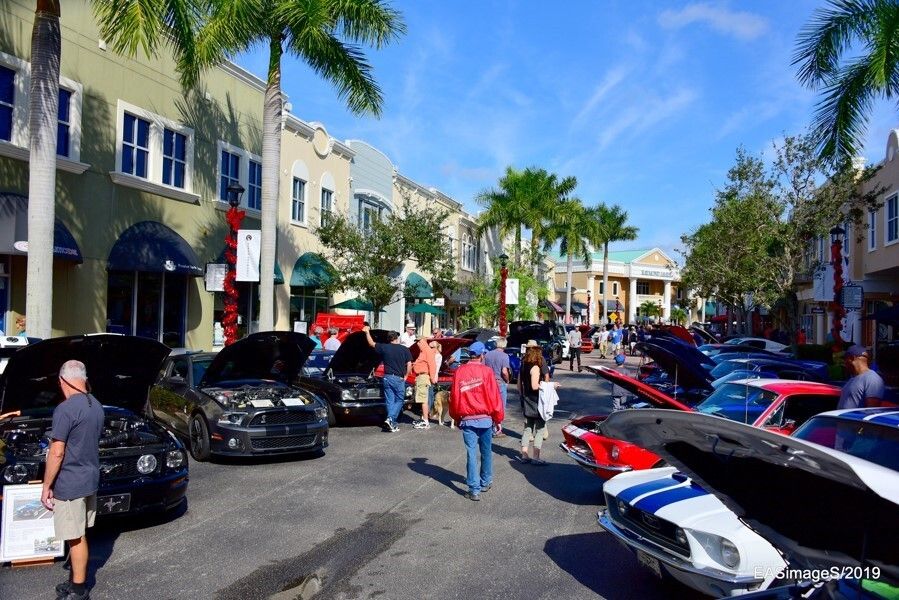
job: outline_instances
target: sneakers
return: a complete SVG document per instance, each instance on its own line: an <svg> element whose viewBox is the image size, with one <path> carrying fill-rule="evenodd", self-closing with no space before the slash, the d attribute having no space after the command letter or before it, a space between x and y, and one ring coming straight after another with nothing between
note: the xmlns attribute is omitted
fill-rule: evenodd
<svg viewBox="0 0 899 600"><path fill-rule="evenodd" d="M57 596L57 600L89 600L89 593L86 588L83 594L78 594L73 591L71 582L68 581L57 585L55 589Z"/></svg>
<svg viewBox="0 0 899 600"><path fill-rule="evenodd" d="M396 432L400 431L398 425L388 418L384 422L385 427L386 431L391 432Z"/></svg>
<svg viewBox="0 0 899 600"><path fill-rule="evenodd" d="M527 464L531 462L532 462L530 458L525 456L520 455L516 455L514 458L515 461L520 463L523 464Z"/></svg>
<svg viewBox="0 0 899 600"><path fill-rule="evenodd" d="M429 422L424 420L414 421L413 427L416 429L430 429L431 426Z"/></svg>
<svg viewBox="0 0 899 600"><path fill-rule="evenodd" d="M492 484L493 483L482 486L481 487L480 491L481 493L485 493L487 492L491 489L492 485Z"/></svg>
<svg viewBox="0 0 899 600"><path fill-rule="evenodd" d="M466 492L465 497L470 500L475 501L480 501L480 495L478 494L474 494L470 492Z"/></svg>
<svg viewBox="0 0 899 600"><path fill-rule="evenodd" d="M532 465L539 466L545 466L549 463L541 459L531 459L530 461Z"/></svg>

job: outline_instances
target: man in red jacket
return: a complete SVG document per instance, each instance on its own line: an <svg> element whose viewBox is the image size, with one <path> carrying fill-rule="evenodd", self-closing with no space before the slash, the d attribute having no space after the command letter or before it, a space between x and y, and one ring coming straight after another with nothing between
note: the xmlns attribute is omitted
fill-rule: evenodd
<svg viewBox="0 0 899 600"><path fill-rule="evenodd" d="M449 412L451 416L459 425L467 451L467 484L470 491L465 495L470 500L479 501L481 492L487 492L492 487L492 440L494 429L498 430L504 418L504 409L498 386L492 369L482 363L482 358L487 350L483 343L475 342L468 348L471 359L455 371L450 394ZM478 467L478 448L480 452L480 471Z"/></svg>

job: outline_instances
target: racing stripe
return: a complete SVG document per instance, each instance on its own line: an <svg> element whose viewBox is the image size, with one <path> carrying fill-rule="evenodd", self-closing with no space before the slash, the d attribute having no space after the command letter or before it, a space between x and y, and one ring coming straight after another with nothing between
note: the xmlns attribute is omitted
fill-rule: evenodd
<svg viewBox="0 0 899 600"><path fill-rule="evenodd" d="M623 500L629 504L636 498L640 496L674 486L680 485L680 482L670 478L663 478L654 480L625 489L621 491L617 494L617 498Z"/></svg>
<svg viewBox="0 0 899 600"><path fill-rule="evenodd" d="M895 411L891 412L886 412L868 416L864 420L878 424L895 426L899 426L899 411Z"/></svg>
<svg viewBox="0 0 899 600"><path fill-rule="evenodd" d="M637 502L634 507L640 510L653 514L660 509L668 505L693 498L708 495L707 491L695 485L678 487L660 492L646 497Z"/></svg>
<svg viewBox="0 0 899 600"><path fill-rule="evenodd" d="M853 410L839 415L837 416L844 418L860 420L864 420L865 417L870 416L871 411L867 410Z"/></svg>

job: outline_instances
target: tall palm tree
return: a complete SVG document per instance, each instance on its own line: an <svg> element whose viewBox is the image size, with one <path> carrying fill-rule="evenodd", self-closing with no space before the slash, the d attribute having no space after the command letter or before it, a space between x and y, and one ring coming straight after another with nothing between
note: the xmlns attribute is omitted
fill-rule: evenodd
<svg viewBox="0 0 899 600"><path fill-rule="evenodd" d="M29 127L29 149L28 255L26 279L26 310L29 334L48 339L52 334L53 290L53 226L55 218L55 197L58 97L61 55L60 0L37 0L31 43L31 70L28 113ZM192 53L193 36L199 13L196 9L198 0L157 0L150 11L142 0L93 0L92 4L101 30L101 38L110 43L113 49L133 54L140 46L151 56L161 44L171 46L178 61L188 60Z"/></svg>
<svg viewBox="0 0 899 600"><path fill-rule="evenodd" d="M608 289L608 249L610 243L620 241L630 241L636 239L638 232L638 228L627 224L628 215L620 206L615 205L610 208L603 204L589 209L589 214L594 224L594 243L603 247L603 271L602 322L605 323L607 311Z"/></svg>
<svg viewBox="0 0 899 600"><path fill-rule="evenodd" d="M562 202L566 200L578 185L575 177L571 176L560 179L556 174L552 174L543 169L529 168L524 171L525 182L528 192L528 209L524 223L531 231L531 251L535 276L539 268L538 260L538 251L542 243L546 242L546 232L554 220L554 214Z"/></svg>
<svg viewBox="0 0 899 600"><path fill-rule="evenodd" d="M560 256L567 256L566 298L565 309L566 321L571 313L572 291L573 259L575 255L582 257L588 270L591 263L591 257L589 243L591 238L590 231L594 224L580 200L576 198L570 198L557 205L553 220L545 232L544 250L549 250L558 240Z"/></svg>
<svg viewBox="0 0 899 600"><path fill-rule="evenodd" d="M521 265L521 245L523 224L528 218L528 210L529 204L526 192L526 183L524 173L508 166L503 176L499 179L497 188L483 190L476 197L476 202L486 209L478 217L477 235L480 237L487 229L496 228L503 239L512 232L514 239L513 262L517 265Z"/></svg>
<svg viewBox="0 0 899 600"><path fill-rule="evenodd" d="M680 325L685 324L689 316L686 310L680 307L676 307L671 309L670 319L673 324Z"/></svg>
<svg viewBox="0 0 899 600"><path fill-rule="evenodd" d="M400 14L379 0L206 0L209 6L208 18L197 39L195 69L189 72L188 84L195 82L200 71L261 44L268 46L269 56L263 112L261 239L260 273L272 273L274 268L279 188L281 129L283 106L281 62L285 53L301 59L314 71L333 84L352 112L380 115L383 100L380 88L373 77L371 67L360 48L361 44L381 48L406 31ZM261 277L259 325L263 331L274 327L274 284L271 277Z"/></svg>
<svg viewBox="0 0 899 600"><path fill-rule="evenodd" d="M822 96L818 103L812 128L822 155L840 161L853 158L860 149L873 101L878 97L891 99L899 95L899 53L895 50L899 44L899 5L893 0L830 0L825 8L818 9L800 33L792 64L799 67L798 78L807 87L821 90Z"/></svg>

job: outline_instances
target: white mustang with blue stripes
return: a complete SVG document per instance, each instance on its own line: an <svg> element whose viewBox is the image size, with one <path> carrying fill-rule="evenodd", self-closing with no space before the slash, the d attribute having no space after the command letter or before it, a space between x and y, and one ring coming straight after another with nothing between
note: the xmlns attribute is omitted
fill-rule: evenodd
<svg viewBox="0 0 899 600"><path fill-rule="evenodd" d="M719 500L672 467L622 473L607 481L604 486L607 509L598 513L599 524L637 554L639 562L659 576L667 574L693 589L715 597L732 596L767 588L786 565L780 553L766 540L747 527Z"/></svg>

